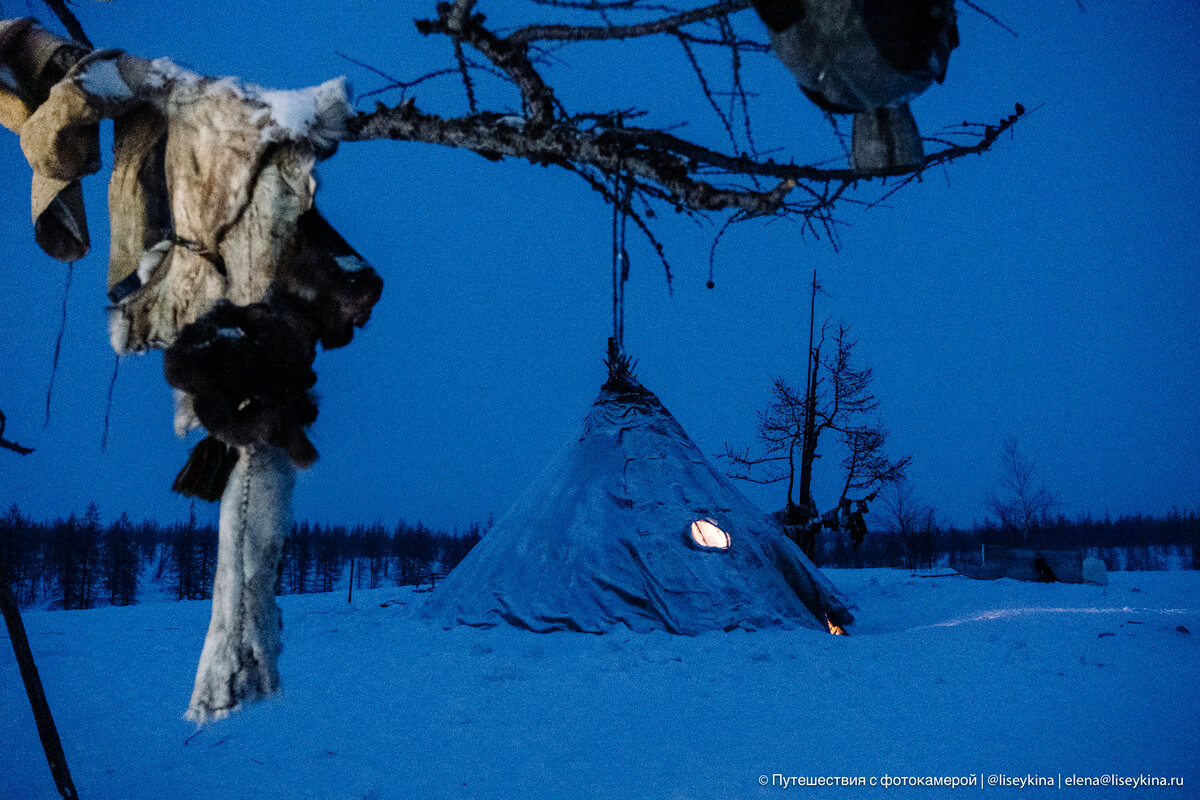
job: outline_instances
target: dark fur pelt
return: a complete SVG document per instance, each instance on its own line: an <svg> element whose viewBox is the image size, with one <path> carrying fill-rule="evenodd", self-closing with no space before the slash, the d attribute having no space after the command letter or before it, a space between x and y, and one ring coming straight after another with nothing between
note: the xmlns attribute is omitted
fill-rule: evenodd
<svg viewBox="0 0 1200 800"><path fill-rule="evenodd" d="M309 391L317 378L311 367L315 348L287 317L261 302L241 307L221 300L210 311L183 329L164 357L164 370L168 384L191 395L196 416L210 434L231 445L270 444L284 449L297 467L306 468L314 462L318 454L303 430L317 418L317 407Z"/></svg>
<svg viewBox="0 0 1200 800"><path fill-rule="evenodd" d="M349 344L356 328L363 328L381 294L383 280L313 207L300 217L288 256L281 263L264 302L239 307L223 300L184 330L165 354L164 367L169 384L191 395L196 416L212 436L229 445L269 444L283 448L297 467L306 468L318 457L304 430L318 415L310 390L317 378L311 367L318 342L327 350ZM176 481L176 490L218 500L230 472L215 450L200 443Z"/></svg>
<svg viewBox="0 0 1200 800"><path fill-rule="evenodd" d="M220 500L231 473L239 457L238 450L212 436L208 436L194 447L184 467L178 474L172 486L172 490L181 494L212 502Z"/></svg>
<svg viewBox="0 0 1200 800"><path fill-rule="evenodd" d="M298 223L294 254L280 265L271 288L268 302L282 312L296 316L297 327L305 329L312 340L326 349L343 347L351 341L355 329L365 325L382 293L383 281L375 271L320 214L315 207L301 215Z"/></svg>

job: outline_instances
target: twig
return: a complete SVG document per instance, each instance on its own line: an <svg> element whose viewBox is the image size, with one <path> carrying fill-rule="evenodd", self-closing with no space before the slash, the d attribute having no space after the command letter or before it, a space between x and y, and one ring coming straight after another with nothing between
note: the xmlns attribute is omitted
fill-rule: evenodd
<svg viewBox="0 0 1200 800"><path fill-rule="evenodd" d="M66 283L64 289L61 309L60 328L57 335L54 350L50 377L46 392L45 413L43 428L48 427L50 421L51 411L52 394L58 369L62 343L66 330L69 296L73 274L74 262L68 264Z"/></svg>
<svg viewBox="0 0 1200 800"><path fill-rule="evenodd" d="M502 39L482 25L483 19L480 15L471 16L467 13L474 3L467 0L460 0L454 5L438 4L438 20L416 20L417 30L424 35L439 33L450 36L454 40L470 44L496 66L506 73L521 93L531 122L539 128L548 126L553 122L555 101L553 92L533 67L528 57L527 43Z"/></svg>
<svg viewBox="0 0 1200 800"><path fill-rule="evenodd" d="M709 6L647 22L612 26L536 25L519 29L506 38L510 42L519 43L543 40L576 41L619 40L676 32L679 28L698 22L726 16L750 7L750 0L724 0Z"/></svg>
<svg viewBox="0 0 1200 800"><path fill-rule="evenodd" d="M68 7L65 0L43 0L46 5L62 23L72 39L90 49L95 48L84 31L81 24L75 15Z"/></svg>
<svg viewBox="0 0 1200 800"><path fill-rule="evenodd" d="M997 17L970 0L962 0L964 4L982 15L999 27L1009 33L1015 38L1018 38L1018 33L1013 29L1004 23ZM1082 5L1080 7L1082 11Z"/></svg>
<svg viewBox="0 0 1200 800"><path fill-rule="evenodd" d="M35 451L31 448L25 447L15 442L10 441L4 438L3 435L6 425L6 416L0 411L0 447L7 449L22 455L27 455Z"/></svg>

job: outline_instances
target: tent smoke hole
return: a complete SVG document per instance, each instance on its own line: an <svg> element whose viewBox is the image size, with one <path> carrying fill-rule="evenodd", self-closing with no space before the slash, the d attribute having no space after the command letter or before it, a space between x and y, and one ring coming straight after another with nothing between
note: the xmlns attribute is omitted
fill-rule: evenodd
<svg viewBox="0 0 1200 800"><path fill-rule="evenodd" d="M710 549L727 549L731 542L729 535L723 530L711 519L703 519L692 522L690 530L692 539L702 547Z"/></svg>

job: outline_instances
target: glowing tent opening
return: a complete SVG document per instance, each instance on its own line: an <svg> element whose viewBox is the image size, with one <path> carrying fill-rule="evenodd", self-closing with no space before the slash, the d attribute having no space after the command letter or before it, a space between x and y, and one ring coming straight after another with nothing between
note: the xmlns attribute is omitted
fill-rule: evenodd
<svg viewBox="0 0 1200 800"><path fill-rule="evenodd" d="M706 548L721 549L727 549L731 542L729 535L718 527L711 519L695 520L691 525L691 537L699 545Z"/></svg>
<svg viewBox="0 0 1200 800"><path fill-rule="evenodd" d="M825 622L831 635L838 635L847 636L849 635L842 626L836 624L829 620L828 615L825 615Z"/></svg>

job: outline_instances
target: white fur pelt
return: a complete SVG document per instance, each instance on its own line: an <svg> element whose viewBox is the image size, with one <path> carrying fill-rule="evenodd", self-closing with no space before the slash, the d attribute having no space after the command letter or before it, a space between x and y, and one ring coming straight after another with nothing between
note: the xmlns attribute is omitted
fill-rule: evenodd
<svg viewBox="0 0 1200 800"><path fill-rule="evenodd" d="M291 503L295 470L284 451L268 446L239 447L239 459L221 499L217 571L214 581L212 615L186 717L200 724L225 717L242 703L275 694L279 688L277 662L281 649L281 616L275 597L283 546L291 525Z"/></svg>

